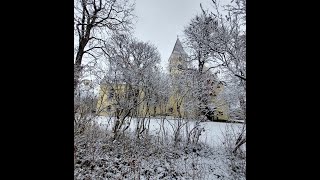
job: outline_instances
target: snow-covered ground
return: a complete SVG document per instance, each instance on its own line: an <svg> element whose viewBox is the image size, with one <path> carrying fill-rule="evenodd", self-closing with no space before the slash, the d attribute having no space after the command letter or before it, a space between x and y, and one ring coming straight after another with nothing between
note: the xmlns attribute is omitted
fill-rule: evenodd
<svg viewBox="0 0 320 180"><path fill-rule="evenodd" d="M245 179L245 175L240 173L233 177L230 165L230 159L235 158L230 156L224 150L221 142L226 128L231 126L240 128L244 125L237 123L203 122L200 123L200 129L205 129L198 140L210 146L198 144L191 144L174 147L172 144L162 143L168 141L157 141L157 137L163 137L163 129L167 131L165 135L170 140L173 136L173 129L177 128L178 123L184 124L180 131L184 134L187 125L191 130L194 126L195 122L180 120L155 118L150 119L149 134L154 136L148 136L140 140L133 137L137 122L142 120L134 117L130 120L130 124L125 124L124 127L128 126L126 135L118 141L111 141L106 138L105 132L113 127L114 118L104 117L100 117L95 120L100 126L101 130L94 128L90 131L86 131L86 135L76 137L75 142L78 150L76 151L75 168L74 174L76 179L82 180L89 179L139 179L143 180L152 179L174 179L185 180L189 179L222 180ZM245 167L245 160L238 160L236 166L240 167ZM164 124L163 128L160 124Z"/></svg>
<svg viewBox="0 0 320 180"><path fill-rule="evenodd" d="M243 124L237 123L233 123L213 122L201 122L200 124L200 128L204 128L204 131L202 132L199 140L204 143L212 147L213 147L218 144L220 144L223 137L223 133L224 133L227 127L233 127L236 129L240 128L244 125ZM151 118L150 121L149 131L152 135L156 135L160 133L161 133L161 128L162 120L164 119L156 118ZM173 136L173 131L178 125L178 120L172 119L174 118L167 117L164 121L164 126L167 131L166 130L168 136ZM106 128L111 129L114 118L112 117L104 117L100 116L102 117L97 118L96 122L103 128ZM191 121L187 122L184 120L180 120L181 124L185 124L182 129L182 132L186 132L185 131L187 125L191 130L195 125L195 121ZM129 131L133 132L135 130L137 123L138 119L136 118L132 118L130 122L130 124L128 130Z"/></svg>

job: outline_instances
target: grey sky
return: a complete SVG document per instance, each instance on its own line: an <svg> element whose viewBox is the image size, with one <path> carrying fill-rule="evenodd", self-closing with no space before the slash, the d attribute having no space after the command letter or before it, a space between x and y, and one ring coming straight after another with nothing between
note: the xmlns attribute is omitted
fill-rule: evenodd
<svg viewBox="0 0 320 180"><path fill-rule="evenodd" d="M161 55L161 65L166 69L168 63L168 59L174 46L177 36L182 37L184 28L190 21L195 15L201 12L200 3L202 3L204 9L211 9L212 5L211 0L136 0L136 5L135 14L138 18L135 27L135 37L145 42L149 41L157 47ZM220 0L221 4L229 0Z"/></svg>

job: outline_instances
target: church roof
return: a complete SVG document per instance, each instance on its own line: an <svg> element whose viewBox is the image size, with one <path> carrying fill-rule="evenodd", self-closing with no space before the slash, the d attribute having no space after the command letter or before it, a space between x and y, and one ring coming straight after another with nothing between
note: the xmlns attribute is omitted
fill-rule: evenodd
<svg viewBox="0 0 320 180"><path fill-rule="evenodd" d="M176 53L186 54L186 52L185 52L179 39L178 37L177 39L172 52L173 53L178 52Z"/></svg>

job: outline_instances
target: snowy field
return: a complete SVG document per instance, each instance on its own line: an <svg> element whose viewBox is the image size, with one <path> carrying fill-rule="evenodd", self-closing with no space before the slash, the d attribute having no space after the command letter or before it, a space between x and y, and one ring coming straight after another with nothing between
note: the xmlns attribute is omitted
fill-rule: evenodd
<svg viewBox="0 0 320 180"><path fill-rule="evenodd" d="M186 132L186 126L190 130L195 126L195 122L181 120L154 118L150 119L149 129L149 133L154 140L146 138L141 141L134 138L134 133L137 123L142 119L136 118L129 119L130 124L125 124L124 127L128 127L127 132L127 136L119 141L110 141L103 135L106 130L111 130L115 118L103 117L99 117L95 120L99 125L102 131L87 131L89 134L82 136L78 136L75 140L77 148L76 154L74 175L76 180L99 179L121 179L125 180L138 179L144 180L157 179L168 179L187 180L191 179L208 180L231 180L235 179L244 180L245 176L242 171L232 172L231 165L234 167L245 167L245 160L236 160L232 165L230 159L234 158L224 151L222 143L226 128L233 127L236 129L241 128L244 124L234 123L210 122L201 122L199 128L204 130L201 135L199 141L206 144L207 146L191 144L187 146L179 146L175 147L171 144L161 143L167 141L156 141L157 137L166 137L172 140L174 133L172 131L178 127L178 123L183 125L181 129L182 134ZM165 134L162 133L165 128Z"/></svg>
<svg viewBox="0 0 320 180"><path fill-rule="evenodd" d="M240 129L243 125L244 124L236 123L211 122L201 122L200 124L200 128L204 128L204 130L201 135L199 140L203 143L204 143L212 147L214 147L218 144L220 144L223 138L223 132L225 132L226 128L231 127L235 129ZM165 119L164 121L162 119L158 118L151 118L150 121L149 132L153 135L159 135L161 132L161 125L163 121L164 123L164 127L165 127L168 136L173 136L173 130L178 126L178 122L172 118ZM106 129L106 128L110 130L111 129L113 125L114 119L113 117L99 117L96 121L102 128ZM185 120L180 120L181 123L185 125L183 126L182 131L184 133L187 125L189 129L191 129L195 126L195 122L193 121L186 122ZM132 118L129 126L128 131L134 132L138 119L136 118Z"/></svg>

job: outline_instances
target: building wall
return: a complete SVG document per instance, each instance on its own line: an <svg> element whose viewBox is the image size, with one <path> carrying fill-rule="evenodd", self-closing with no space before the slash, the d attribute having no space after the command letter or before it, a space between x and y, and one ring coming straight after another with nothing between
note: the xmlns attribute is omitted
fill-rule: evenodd
<svg viewBox="0 0 320 180"><path fill-rule="evenodd" d="M99 115L110 116L114 115L116 109L114 105L116 101L115 100L116 96L120 96L124 94L125 90L125 86L121 84L122 85L113 86L101 85L100 87L99 94L96 111Z"/></svg>
<svg viewBox="0 0 320 180"><path fill-rule="evenodd" d="M137 108L137 116L157 116L164 115L176 117L185 117L185 111L183 107L183 101L180 95L176 94L171 96L167 102L161 102L156 105L149 105L145 102L141 103ZM116 107L114 106L115 102L114 98L115 96L124 94L125 89L125 85L119 85L115 89L114 94L112 98L110 96L111 91L109 90L112 88L102 85L100 89L96 112L100 115L105 116L114 116L115 114ZM228 120L228 106L223 99L217 99L216 97L212 97L212 102L218 105L217 110L215 115L221 120ZM140 102L144 96L144 92L140 90L139 97ZM178 106L180 106L180 111L178 110ZM222 90L223 86L221 86L221 91Z"/></svg>

